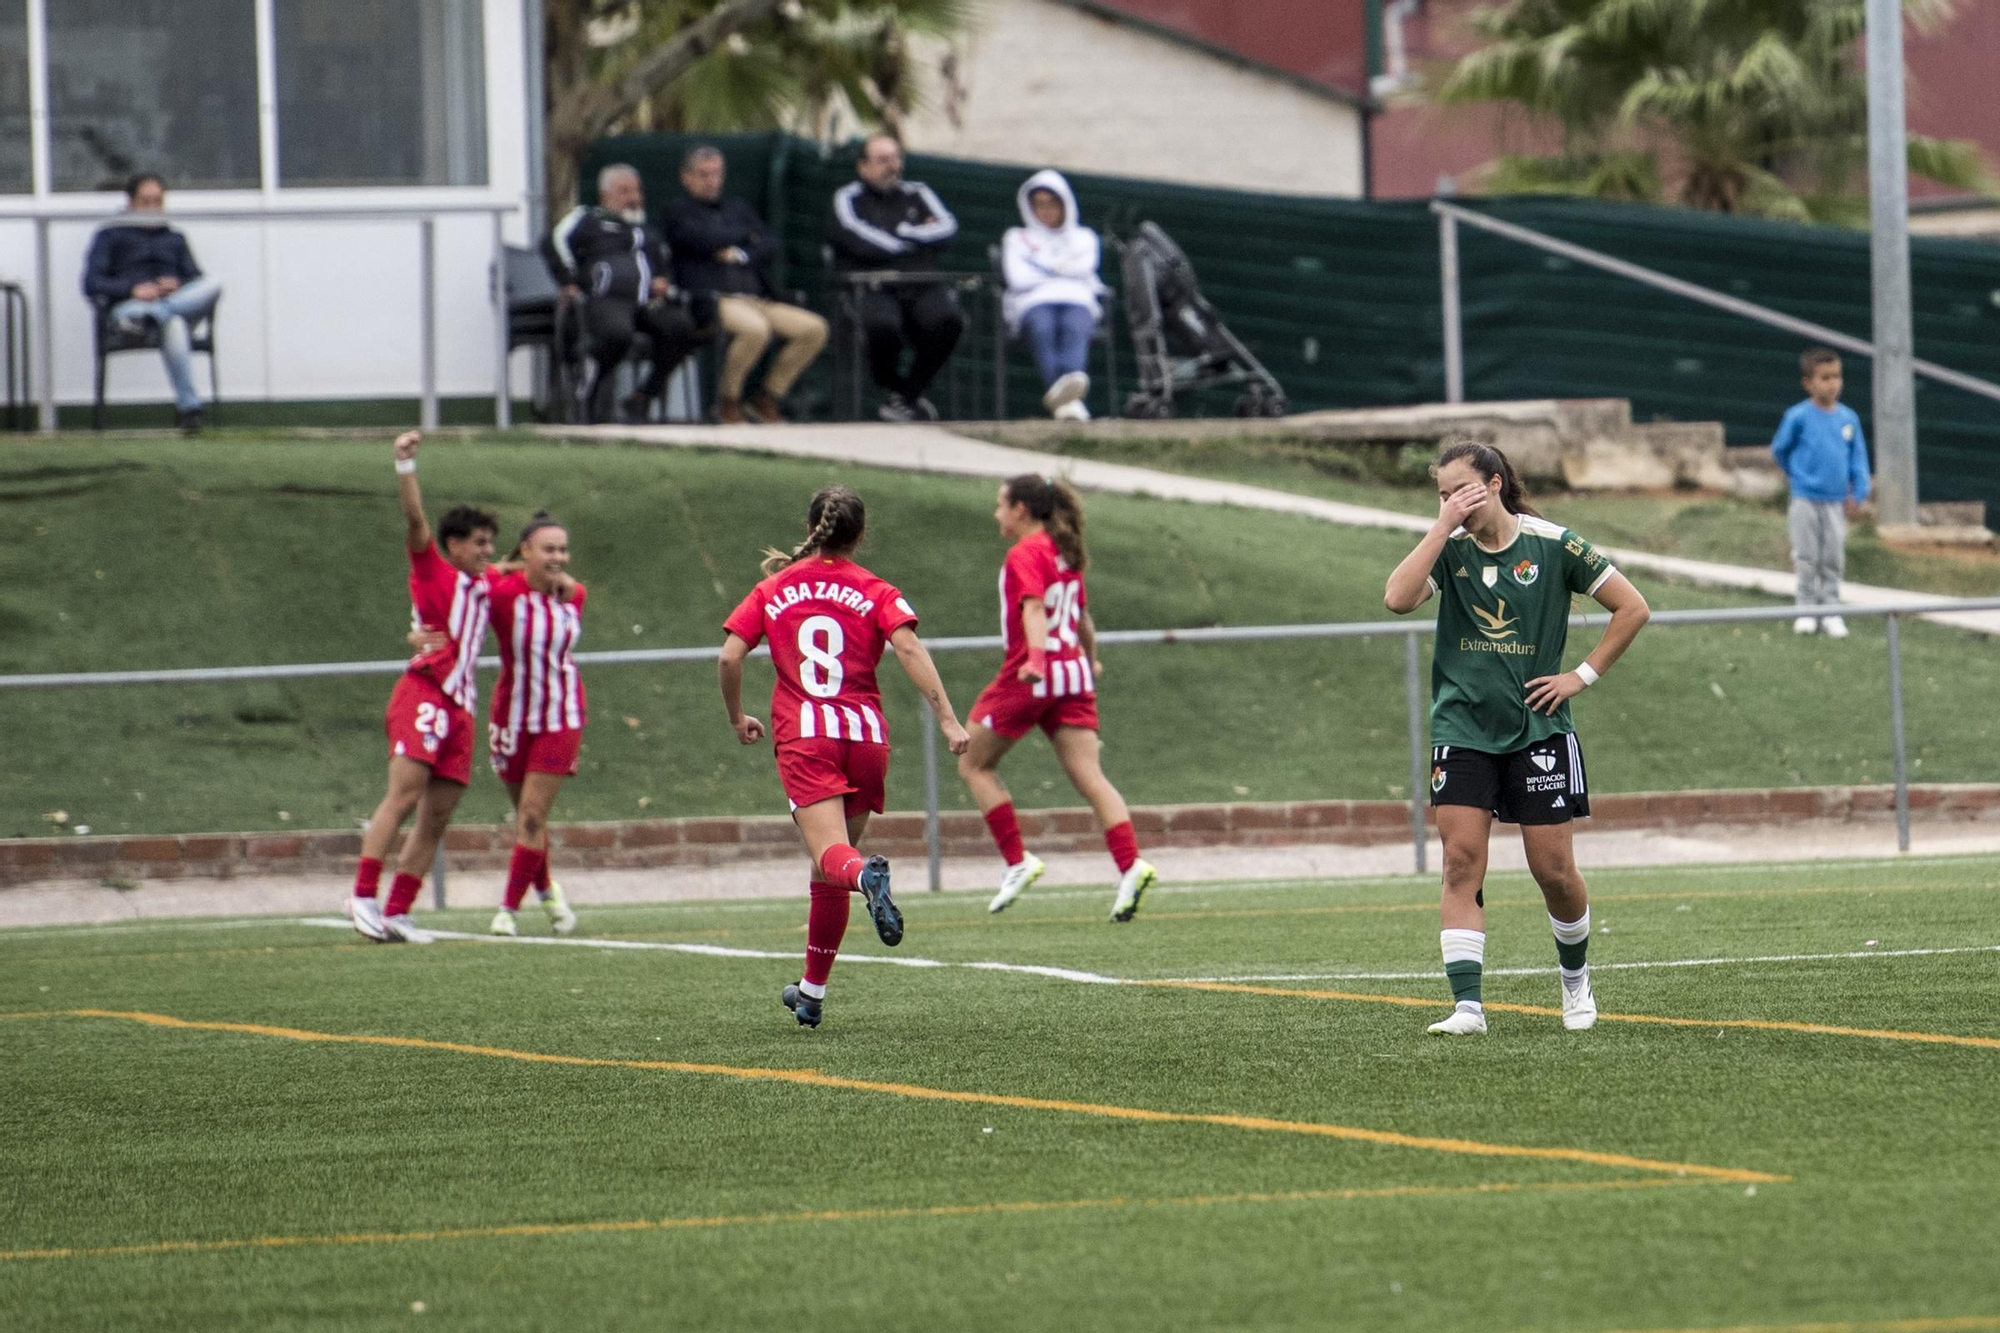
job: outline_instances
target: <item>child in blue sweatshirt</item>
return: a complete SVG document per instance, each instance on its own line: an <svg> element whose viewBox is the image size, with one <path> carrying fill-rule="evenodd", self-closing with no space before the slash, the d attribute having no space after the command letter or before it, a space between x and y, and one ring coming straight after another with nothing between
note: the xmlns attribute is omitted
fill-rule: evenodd
<svg viewBox="0 0 2000 1333"><path fill-rule="evenodd" d="M1808 397L1785 412L1771 444L1772 454L1786 474L1790 488L1789 531L1797 580L1797 601L1802 607L1838 606L1844 568L1847 524L1869 497L1871 477L1864 435L1858 414L1838 401L1843 387L1841 360L1836 352L1819 346L1801 354L1801 372ZM1802 615L1794 620L1794 632L1808 635L1822 628L1829 637L1846 638L1849 632L1842 617Z"/></svg>

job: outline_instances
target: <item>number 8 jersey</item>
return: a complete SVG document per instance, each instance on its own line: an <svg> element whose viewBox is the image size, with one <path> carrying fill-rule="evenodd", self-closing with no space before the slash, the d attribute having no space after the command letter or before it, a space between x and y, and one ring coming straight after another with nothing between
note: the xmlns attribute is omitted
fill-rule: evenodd
<svg viewBox="0 0 2000 1333"><path fill-rule="evenodd" d="M858 564L842 558L804 558L758 584L724 622L724 628L753 647L768 637L776 676L770 711L774 744L820 738L888 745L889 738L875 671L894 630L917 623L918 616L897 589Z"/></svg>

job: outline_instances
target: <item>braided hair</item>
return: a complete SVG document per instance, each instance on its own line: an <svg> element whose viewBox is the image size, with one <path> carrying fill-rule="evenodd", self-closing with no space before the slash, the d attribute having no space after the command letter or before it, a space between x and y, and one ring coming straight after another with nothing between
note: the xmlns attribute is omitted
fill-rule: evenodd
<svg viewBox="0 0 2000 1333"><path fill-rule="evenodd" d="M765 577L774 575L791 565L815 555L846 554L859 545L865 529L865 508L860 496L848 486L833 484L814 493L808 509L808 532L805 540L789 552L774 548L766 548L761 569Z"/></svg>
<svg viewBox="0 0 2000 1333"><path fill-rule="evenodd" d="M1468 461L1483 479L1501 478L1500 504L1508 513L1539 516L1537 511L1526 502L1523 487L1513 467L1502 451L1488 444L1465 437L1456 437L1448 440L1437 461L1429 470L1434 478L1444 466L1456 461Z"/></svg>
<svg viewBox="0 0 2000 1333"><path fill-rule="evenodd" d="M1022 474L1006 482L1006 497L1009 503L1023 505L1032 517L1041 522L1066 565L1080 574L1085 568L1087 559L1083 533L1084 521L1081 497L1068 482L1037 474Z"/></svg>

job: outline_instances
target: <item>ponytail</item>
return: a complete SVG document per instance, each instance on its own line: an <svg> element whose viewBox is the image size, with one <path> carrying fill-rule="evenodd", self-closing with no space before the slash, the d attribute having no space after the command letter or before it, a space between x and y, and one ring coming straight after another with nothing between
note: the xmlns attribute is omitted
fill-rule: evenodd
<svg viewBox="0 0 2000 1333"><path fill-rule="evenodd" d="M765 548L761 571L767 578L797 562L817 554L844 554L858 546L865 529L865 508L859 494L845 486L836 485L823 488L813 496L808 509L808 532L805 540L789 552L774 548Z"/></svg>
<svg viewBox="0 0 2000 1333"><path fill-rule="evenodd" d="M1522 485L1513 467L1502 451L1491 445L1464 437L1448 437L1446 444L1430 471L1434 478L1444 466L1456 461L1468 461L1484 480L1497 477L1502 481L1499 499L1503 508L1512 514L1538 516L1538 512L1527 503Z"/></svg>
<svg viewBox="0 0 2000 1333"><path fill-rule="evenodd" d="M506 558L509 562L520 560L529 539L537 532L547 528L564 526L545 509L539 509L534 512L521 532L513 549Z"/></svg>
<svg viewBox="0 0 2000 1333"><path fill-rule="evenodd" d="M1023 505L1034 518L1041 522L1065 564L1080 574L1088 564L1084 539L1083 502L1078 492L1066 481L1035 474L1023 474L1009 480L1006 486L1007 502Z"/></svg>

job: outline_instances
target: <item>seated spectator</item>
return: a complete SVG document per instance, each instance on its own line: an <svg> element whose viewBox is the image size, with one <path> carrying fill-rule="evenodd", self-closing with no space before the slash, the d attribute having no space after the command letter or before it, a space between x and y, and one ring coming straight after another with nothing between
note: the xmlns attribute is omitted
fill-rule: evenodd
<svg viewBox="0 0 2000 1333"><path fill-rule="evenodd" d="M584 301L583 318L589 365L578 392L584 418L592 423L606 419L612 376L629 352L637 332L643 329L653 342L649 374L618 406L627 421L645 420L651 404L660 397L672 372L701 340L696 321L669 279L672 257L661 235L647 224L641 181L633 166L618 164L605 167L598 177L598 206L580 205L558 221L542 245L543 256L566 302Z"/></svg>
<svg viewBox="0 0 2000 1333"><path fill-rule="evenodd" d="M864 140L857 163L858 180L840 188L833 196L829 233L836 272L884 271L935 272L940 252L957 233L957 221L932 190L923 184L903 181L902 151L895 137L881 132ZM878 413L885 421L937 420L939 413L924 394L950 357L964 329L964 319L955 291L940 282L864 288L859 294L859 315L874 380L886 393ZM907 373L900 368L905 343L914 350Z"/></svg>
<svg viewBox="0 0 2000 1333"><path fill-rule="evenodd" d="M717 387L716 418L723 424L742 424L746 419L743 393L750 374L775 337L784 343L763 378L761 393L747 405L750 417L772 425L786 420L780 405L802 372L824 347L829 329L822 316L776 298L766 268L778 247L777 239L745 199L723 196L726 165L722 152L711 146L696 146L684 157L680 179L686 193L670 205L664 218L681 286L716 301L718 326L729 338Z"/></svg>
<svg viewBox="0 0 2000 1333"><path fill-rule="evenodd" d="M223 292L218 281L202 274L183 235L163 221L166 185L158 174L142 173L128 181L126 220L106 224L97 231L87 256L82 285L87 298L109 307L110 318L130 334L146 333L148 323L159 331L162 356L176 398L176 424L185 434L198 434L202 425L202 401L194 385L190 328L211 312Z"/></svg>
<svg viewBox="0 0 2000 1333"><path fill-rule="evenodd" d="M1003 237L1004 315L1012 334L1026 339L1045 386L1044 405L1057 419L1089 420L1084 400L1091 384L1086 369L1090 342L1101 313L1100 242L1097 232L1080 224L1071 186L1059 172L1047 169L1034 174L1021 187L1016 198L1024 225L1009 229Z"/></svg>

